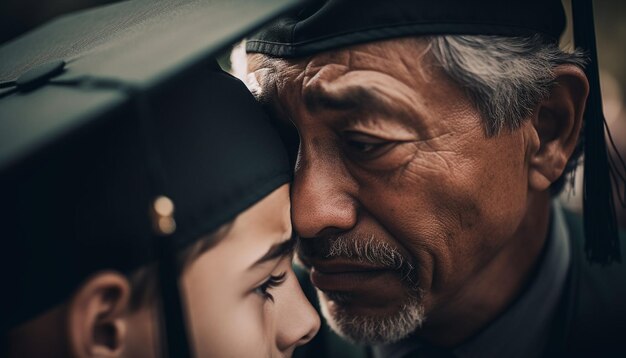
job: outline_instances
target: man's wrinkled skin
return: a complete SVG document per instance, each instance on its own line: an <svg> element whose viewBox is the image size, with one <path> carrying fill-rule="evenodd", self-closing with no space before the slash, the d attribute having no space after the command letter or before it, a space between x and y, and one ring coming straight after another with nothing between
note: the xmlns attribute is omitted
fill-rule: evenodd
<svg viewBox="0 0 626 358"><path fill-rule="evenodd" d="M556 72L556 85L549 98L540 103L519 129L505 131L493 137L486 136L481 115L461 89L441 72L428 53L426 43L413 39L398 39L361 45L320 54L304 59L263 62L260 55L250 55L248 71L254 73L262 89L261 98L267 101L276 117L293 122L298 129L300 140L292 192L294 228L302 238L303 247L320 245L323 241L341 235L357 238L375 237L397 248L415 267L414 275L422 292L426 321L416 333L434 344L452 346L461 343L486 325L507 307L524 287L540 254L548 232L550 196L548 188L561 174L578 138L588 86L582 71L572 66L560 66ZM410 290L399 275L392 275L383 283L361 283L353 301L340 303L343 310L355 309L355 314L382 316L395 310Z"/></svg>

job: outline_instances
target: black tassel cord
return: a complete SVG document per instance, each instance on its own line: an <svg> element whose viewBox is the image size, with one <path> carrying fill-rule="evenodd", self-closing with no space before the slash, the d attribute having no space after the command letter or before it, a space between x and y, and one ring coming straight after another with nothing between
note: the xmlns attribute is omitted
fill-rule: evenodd
<svg viewBox="0 0 626 358"><path fill-rule="evenodd" d="M608 131L602 108L592 4L591 0L572 0L575 45L586 51L589 58L589 63L585 70L590 86L590 91L584 114L585 121L584 134L584 169L583 200L585 243L585 249L587 257L590 262L606 265L616 262L621 262L620 248L611 181L613 179L619 192L620 184L624 183L626 177L615 164L617 164L608 153L605 136L605 127ZM608 136L623 169L626 168L609 132Z"/></svg>

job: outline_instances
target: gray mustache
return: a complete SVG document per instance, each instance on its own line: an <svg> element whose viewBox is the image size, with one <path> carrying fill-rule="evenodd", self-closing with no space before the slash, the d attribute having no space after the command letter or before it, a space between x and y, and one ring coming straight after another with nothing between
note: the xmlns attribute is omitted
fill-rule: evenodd
<svg viewBox="0 0 626 358"><path fill-rule="evenodd" d="M353 259L357 261L383 266L391 269L398 270L404 265L406 261L399 251L386 242L382 242L373 236L359 240L353 240L343 236L340 236L331 241L326 258L334 258L341 257Z"/></svg>
<svg viewBox="0 0 626 358"><path fill-rule="evenodd" d="M404 279L411 282L415 281L412 277L414 266L396 247L382 240L376 238L374 235L362 238L357 238L339 235L334 237L328 238L300 239L298 251L300 257L305 263L311 259L322 259L345 258L357 262L370 264L401 272Z"/></svg>

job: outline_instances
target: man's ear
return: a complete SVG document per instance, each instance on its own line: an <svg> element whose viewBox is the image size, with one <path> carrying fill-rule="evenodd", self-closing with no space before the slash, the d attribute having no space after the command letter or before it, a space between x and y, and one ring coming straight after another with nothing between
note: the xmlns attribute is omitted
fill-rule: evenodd
<svg viewBox="0 0 626 358"><path fill-rule="evenodd" d="M130 296L130 285L125 276L115 272L103 272L97 274L89 279L79 289L69 303L68 314L70 348L76 357L116 357L120 355L125 345L127 323L124 318L127 313Z"/></svg>
<svg viewBox="0 0 626 358"><path fill-rule="evenodd" d="M538 191L544 191L561 176L571 155L576 147L582 125L586 99L589 91L589 84L583 71L575 65L560 65L555 70L555 80L548 97L539 104L532 119L534 128L539 141L539 148L530 155L529 170L529 188Z"/></svg>

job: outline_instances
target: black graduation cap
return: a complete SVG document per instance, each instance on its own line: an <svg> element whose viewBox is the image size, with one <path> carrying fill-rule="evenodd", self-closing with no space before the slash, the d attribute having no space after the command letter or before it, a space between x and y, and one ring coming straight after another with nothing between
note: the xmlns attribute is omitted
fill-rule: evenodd
<svg viewBox="0 0 626 358"><path fill-rule="evenodd" d="M190 355L177 285L176 252L228 221L291 178L288 162L279 138L244 85L220 70L212 55L295 5L295 0L178 0L133 0L63 16L0 47L0 226L3 293L0 305L1 333L64 301L91 273L110 268L127 273L157 258L169 357Z"/></svg>
<svg viewBox="0 0 626 358"><path fill-rule="evenodd" d="M341 47L367 42L405 36L447 34L478 35L522 36L542 34L545 39L557 43L565 27L565 15L561 0L537 0L515 1L489 0L472 1L454 0L400 0L388 1L366 0L313 0L307 6L282 17L247 40L246 51L288 58L307 56ZM591 0L573 0L575 44L587 52L590 61L585 71L590 83L591 89L585 112L584 145L585 164L584 187L584 210L585 248L589 261L604 264L621 260L612 193L611 178L619 186L624 179L617 167L624 166L624 160L613 161L608 157L604 129L606 125L602 112Z"/></svg>

